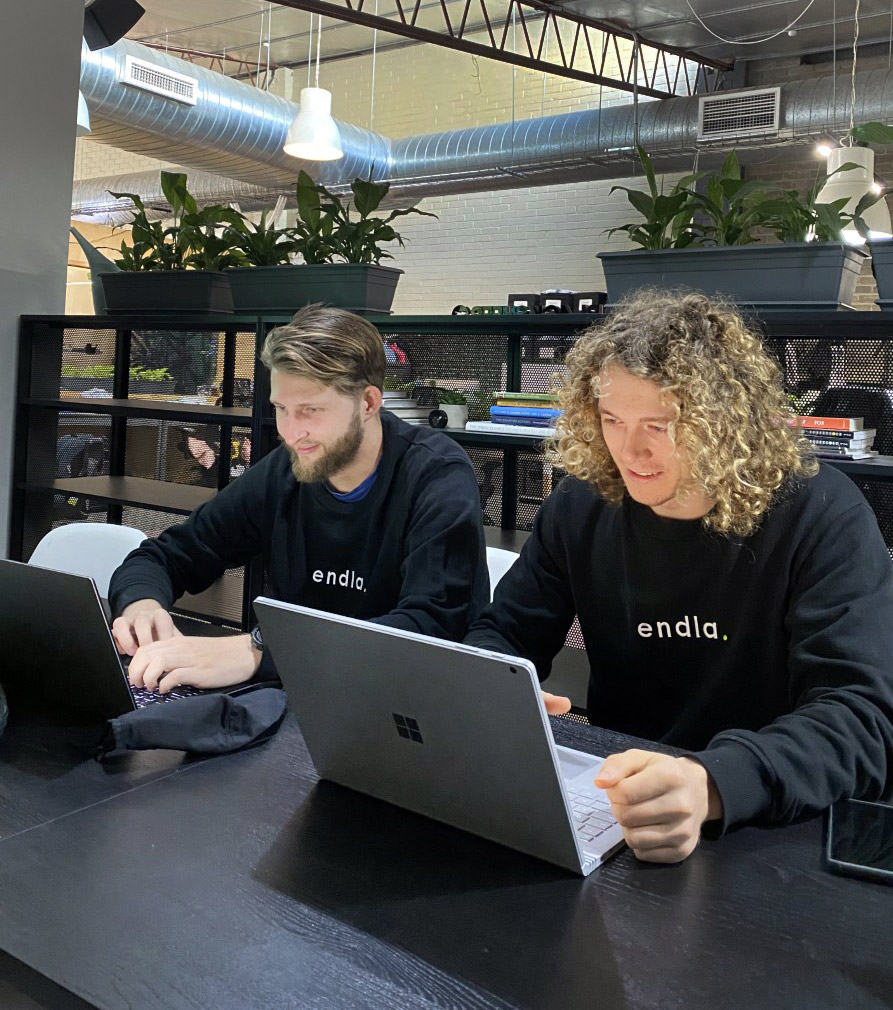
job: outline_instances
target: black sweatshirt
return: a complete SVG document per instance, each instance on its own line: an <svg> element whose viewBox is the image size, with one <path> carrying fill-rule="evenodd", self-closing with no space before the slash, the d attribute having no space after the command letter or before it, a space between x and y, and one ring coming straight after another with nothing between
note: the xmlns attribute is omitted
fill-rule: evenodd
<svg viewBox="0 0 893 1010"><path fill-rule="evenodd" d="M893 788L893 568L872 511L854 483L825 464L818 475L781 491L754 535L733 539L706 530L700 520L668 520L626 497L620 506L607 505L588 484L566 477L543 506L520 559L498 585L494 601L465 638L471 644L531 659L543 680L578 613L591 669L587 709L591 723L685 748L710 771L724 804L723 829L744 821L785 822L816 813L843 796L875 799Z"/></svg>
<svg viewBox="0 0 893 1010"><path fill-rule="evenodd" d="M183 592L200 593L227 569L240 566L256 555L263 555L269 597L445 639L459 640L490 599L478 485L468 456L449 436L422 426L411 426L383 410L383 446L376 479L365 498L351 503L340 502L321 484L299 484L293 476L287 449L279 446L179 524L132 552L112 577L109 598L114 615L136 600L150 597L168 609ZM261 676L273 673L265 653Z"/></svg>

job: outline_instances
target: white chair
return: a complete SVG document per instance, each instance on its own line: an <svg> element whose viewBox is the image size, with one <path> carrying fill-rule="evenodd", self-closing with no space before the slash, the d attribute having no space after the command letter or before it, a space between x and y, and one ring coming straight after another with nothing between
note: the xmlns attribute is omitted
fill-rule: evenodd
<svg viewBox="0 0 893 1010"><path fill-rule="evenodd" d="M519 556L517 553L496 547L487 546L486 551L490 585L491 599L496 586Z"/></svg>
<svg viewBox="0 0 893 1010"><path fill-rule="evenodd" d="M146 539L146 534L136 528L114 524L86 522L67 524L53 529L42 538L29 559L29 564L70 573L90 576L94 581L100 596L107 599L110 579L115 570L129 553Z"/></svg>

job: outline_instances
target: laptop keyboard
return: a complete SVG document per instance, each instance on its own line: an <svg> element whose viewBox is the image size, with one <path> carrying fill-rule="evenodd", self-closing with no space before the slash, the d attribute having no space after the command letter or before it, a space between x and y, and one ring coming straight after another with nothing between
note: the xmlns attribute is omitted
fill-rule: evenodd
<svg viewBox="0 0 893 1010"><path fill-rule="evenodd" d="M206 691L188 687L178 687L164 694L141 688L130 686L130 690L135 704L140 709L150 704L159 703L164 703L206 693Z"/></svg>
<svg viewBox="0 0 893 1010"><path fill-rule="evenodd" d="M617 823L610 809L610 803L603 792L596 793L576 790L568 787L566 791L571 808L576 831L582 840L590 843L597 842L599 836Z"/></svg>

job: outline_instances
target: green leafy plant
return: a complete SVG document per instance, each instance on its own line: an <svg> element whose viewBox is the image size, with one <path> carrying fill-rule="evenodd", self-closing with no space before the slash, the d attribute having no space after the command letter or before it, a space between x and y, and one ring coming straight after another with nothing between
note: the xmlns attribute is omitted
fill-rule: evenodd
<svg viewBox="0 0 893 1010"><path fill-rule="evenodd" d="M609 192L624 191L629 202L644 220L609 229L608 235L624 230L634 243L644 249L653 250L684 247L693 243L698 236L693 227L694 205L689 187L705 174L701 172L691 174L680 179L666 195L658 187L652 161L647 152L639 145L637 152L647 180L648 192L624 186L613 186Z"/></svg>
<svg viewBox="0 0 893 1010"><path fill-rule="evenodd" d="M827 181L837 172L848 171L858 166L848 161L830 175L817 178L813 185L803 196L796 190L782 191L779 195L764 201L760 208L761 224L768 229L782 242L805 242L811 239L822 242L843 242L843 230L852 228L865 238L869 230L862 217L863 213L882 197L871 192L862 197L852 213L843 210L849 201L846 197L827 203L818 202L818 197Z"/></svg>
<svg viewBox="0 0 893 1010"><path fill-rule="evenodd" d="M240 214L241 219L230 224L226 233L232 251L241 251L244 266L266 266L289 265L300 244L291 229L279 228L267 219L268 212L264 210L258 223L254 224Z"/></svg>
<svg viewBox="0 0 893 1010"><path fill-rule="evenodd" d="M392 258L382 245L393 242L404 245L403 239L391 224L395 219L412 214L437 218L436 214L422 211L415 207L392 210L386 217L373 217L390 189L389 182L373 182L371 171L369 179L356 178L351 184L352 200L345 201L322 185L315 182L302 170L296 185L298 220L295 230L299 249L306 263L335 262L337 257L348 263L379 263L381 259Z"/></svg>
<svg viewBox="0 0 893 1010"><path fill-rule="evenodd" d="M61 368L61 376L66 377L101 379L111 379L114 375L114 368L110 365L77 366L65 364ZM129 370L129 380L156 381L168 381L174 378L166 367L154 369L147 369L140 366L131 366Z"/></svg>
<svg viewBox="0 0 893 1010"><path fill-rule="evenodd" d="M694 211L702 213L704 219L696 225L699 236L699 244L723 246L749 244L757 240L754 230L763 224L762 208L772 187L767 183L757 180L746 180L742 178L740 164L734 150L729 153L719 171L707 175L703 193L688 189Z"/></svg>
<svg viewBox="0 0 893 1010"><path fill-rule="evenodd" d="M620 186L612 187L626 192L628 200L645 220L610 229L608 234L624 230L634 243L648 250L702 246L728 246L749 244L759 240L759 229L766 229L782 242L804 242L813 239L823 242L842 242L844 229L855 228L864 236L869 232L861 214L880 198L874 194L866 194L852 213L844 211L847 199L823 203L817 199L829 177L820 177L804 195L796 190L784 190L764 181L743 179L736 153L731 151L717 172L692 174L678 181L669 195L663 195L658 188L651 158L639 147L639 155L648 183L648 193ZM695 190L692 185L701 179L705 180L702 191ZM857 166L848 162L836 171L847 171Z"/></svg>
<svg viewBox="0 0 893 1010"><path fill-rule="evenodd" d="M467 405L467 400L466 395L462 392L458 390L438 388L436 389L439 404L444 405Z"/></svg>
<svg viewBox="0 0 893 1010"><path fill-rule="evenodd" d="M180 270L190 267L203 270L219 270L225 267L239 265L245 260L242 251L233 247L224 229L245 219L237 210L219 205L214 205L199 209L187 186L186 174L161 171L161 187L172 211L173 223L166 226L160 221L151 221L143 201L137 194L110 192L113 197L130 199L135 207L131 223L131 242L121 241L121 257L115 262L122 270Z"/></svg>
<svg viewBox="0 0 893 1010"><path fill-rule="evenodd" d="M849 135L858 143L885 145L893 143L893 127L876 121L856 125L849 131Z"/></svg>
<svg viewBox="0 0 893 1010"><path fill-rule="evenodd" d="M323 206L322 195L329 196L323 186L318 186L306 172L301 170L296 184L297 220L293 231L296 241L297 250L302 256L306 264L318 264L332 262L334 251L332 245L332 236L335 224L334 207L330 202Z"/></svg>

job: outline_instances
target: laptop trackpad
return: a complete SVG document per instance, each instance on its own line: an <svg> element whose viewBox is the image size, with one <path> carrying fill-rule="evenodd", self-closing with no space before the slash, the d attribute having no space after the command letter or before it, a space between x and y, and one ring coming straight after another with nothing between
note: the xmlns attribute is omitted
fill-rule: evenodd
<svg viewBox="0 0 893 1010"><path fill-rule="evenodd" d="M556 751L559 761L560 774L564 782L570 784L579 778L584 780L579 785L592 788L592 781L603 763L603 759L587 753L556 745Z"/></svg>

